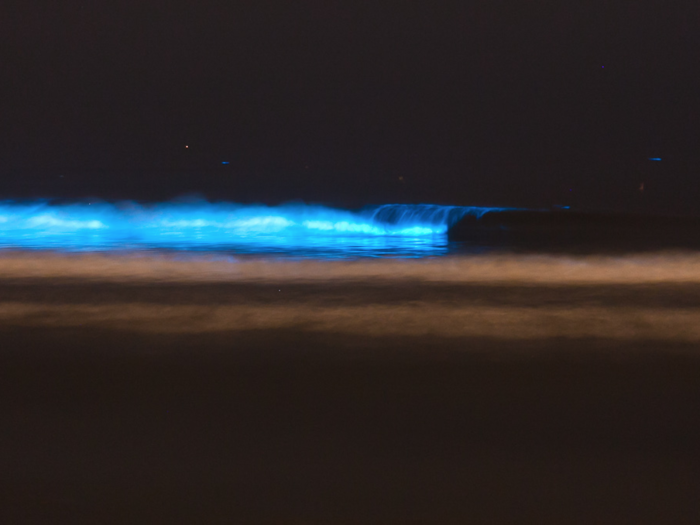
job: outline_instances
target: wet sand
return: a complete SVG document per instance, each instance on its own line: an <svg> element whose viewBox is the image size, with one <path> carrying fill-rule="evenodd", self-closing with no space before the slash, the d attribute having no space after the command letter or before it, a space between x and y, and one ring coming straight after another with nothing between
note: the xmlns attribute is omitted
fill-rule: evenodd
<svg viewBox="0 0 700 525"><path fill-rule="evenodd" d="M41 278L34 274L25 279L6 276L0 283L0 517L4 523L696 523L700 512L700 355L694 318L700 310L700 285L691 282L614 283L458 283L412 280L302 282L288 278L251 282L147 282ZM438 314L464 319L457 329L441 331ZM374 330L357 329L356 316L372 311ZM281 310L296 314L257 325L251 321ZM566 324L559 313L577 312L578 322ZM467 320L481 311L495 315L478 323ZM222 308L227 312L217 325L206 320ZM530 316L515 326L511 318L525 313Z"/></svg>

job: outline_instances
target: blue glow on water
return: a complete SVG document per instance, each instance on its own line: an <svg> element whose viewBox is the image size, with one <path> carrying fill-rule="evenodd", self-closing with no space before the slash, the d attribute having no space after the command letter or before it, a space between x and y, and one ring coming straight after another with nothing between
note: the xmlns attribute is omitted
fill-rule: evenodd
<svg viewBox="0 0 700 525"><path fill-rule="evenodd" d="M651 157L653 158L649 158L648 160L653 161L662 161L662 158L656 157Z"/></svg>
<svg viewBox="0 0 700 525"><path fill-rule="evenodd" d="M495 208L424 205L389 205L370 207L356 212L319 206L296 204L273 207L227 203L165 203L153 205L94 203L60 205L43 202L16 203L0 202L0 248L43 249L84 251L163 249L221 251L240 253L273 253L281 255L334 257L381 256L416 257L445 254L448 248L446 233L448 228L467 214L481 215Z"/></svg>

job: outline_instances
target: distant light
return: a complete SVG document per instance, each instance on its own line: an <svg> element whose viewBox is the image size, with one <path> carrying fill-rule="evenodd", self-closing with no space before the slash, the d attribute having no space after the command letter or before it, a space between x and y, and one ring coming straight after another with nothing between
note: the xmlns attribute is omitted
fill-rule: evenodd
<svg viewBox="0 0 700 525"><path fill-rule="evenodd" d="M224 165L228 165L230 163L227 161L222 161L223 166Z"/></svg>
<svg viewBox="0 0 700 525"><path fill-rule="evenodd" d="M190 147L187 145L185 145L185 148L187 149Z"/></svg>
<svg viewBox="0 0 700 525"><path fill-rule="evenodd" d="M660 161L663 159L659 157L651 157L653 158L649 158L648 160L653 161Z"/></svg>

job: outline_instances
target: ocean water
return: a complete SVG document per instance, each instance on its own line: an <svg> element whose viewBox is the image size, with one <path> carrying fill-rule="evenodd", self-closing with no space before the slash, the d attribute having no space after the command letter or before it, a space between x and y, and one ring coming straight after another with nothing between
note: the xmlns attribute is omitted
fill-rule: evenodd
<svg viewBox="0 0 700 525"><path fill-rule="evenodd" d="M144 205L128 202L119 203L87 202L72 204L53 204L49 202L5 202L0 205L0 249L31 249L81 252L175 250L250 255L273 255L279 257L308 257L325 259L367 257L388 257L409 258L446 255L464 247L447 241L447 229L466 215L480 216L496 208L426 205L392 205L374 206L355 211L300 204L289 204L275 207L229 203L167 203Z"/></svg>
<svg viewBox="0 0 700 525"><path fill-rule="evenodd" d="M345 210L315 205L293 204L273 206L199 202L174 202L153 204L90 202L60 204L45 202L0 202L0 250L47 250L65 252L138 252L167 251L209 253L245 256L330 259L379 258L416 258L497 253L616 254L667 251L700 251L700 219L694 218L573 212L566 210L534 210L490 207L388 204L355 210Z"/></svg>

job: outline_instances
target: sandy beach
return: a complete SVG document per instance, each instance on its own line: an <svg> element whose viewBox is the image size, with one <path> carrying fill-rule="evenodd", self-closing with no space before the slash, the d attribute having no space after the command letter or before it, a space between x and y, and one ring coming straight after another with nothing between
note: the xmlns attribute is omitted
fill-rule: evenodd
<svg viewBox="0 0 700 525"><path fill-rule="evenodd" d="M592 273L577 270L565 280L560 270L573 264L554 258L539 279L453 279L446 265L487 265L485 260L436 262L397 274L379 264L308 267L289 261L276 272L251 266L245 277L202 272L194 260L174 278L144 258L130 275L129 259L49 256L22 271L16 255L0 260L0 421L0 512L5 523L71 522L228 523L233 521L291 523L615 523L693 523L699 512L700 372L700 282L695 282L691 259L670 258L650 277L635 282L617 266L642 267L641 261L598 261Z"/></svg>

